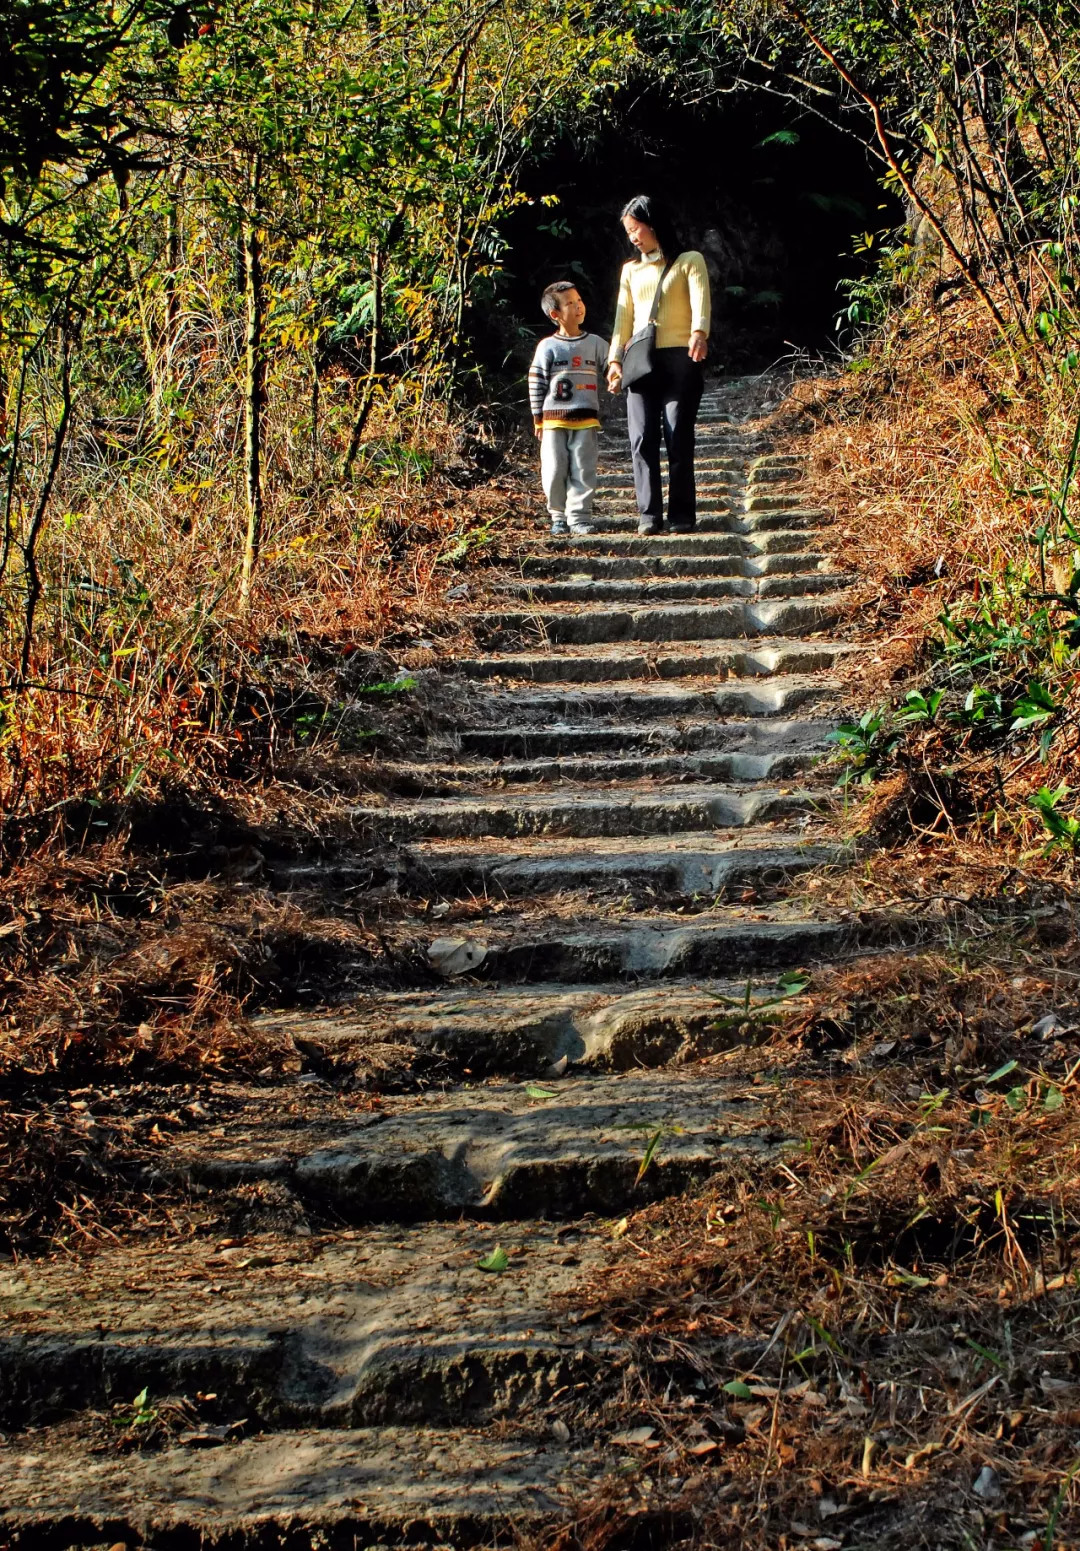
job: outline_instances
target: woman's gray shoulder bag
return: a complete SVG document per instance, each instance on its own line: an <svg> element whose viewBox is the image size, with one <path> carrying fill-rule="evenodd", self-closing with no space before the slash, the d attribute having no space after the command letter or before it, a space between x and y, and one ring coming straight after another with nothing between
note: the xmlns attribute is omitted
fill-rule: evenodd
<svg viewBox="0 0 1080 1551"><path fill-rule="evenodd" d="M661 304L664 279L675 261L670 259L664 266L658 282L649 317L645 327L630 337L624 351L622 361L622 386L626 388L648 376L653 371L658 312Z"/></svg>

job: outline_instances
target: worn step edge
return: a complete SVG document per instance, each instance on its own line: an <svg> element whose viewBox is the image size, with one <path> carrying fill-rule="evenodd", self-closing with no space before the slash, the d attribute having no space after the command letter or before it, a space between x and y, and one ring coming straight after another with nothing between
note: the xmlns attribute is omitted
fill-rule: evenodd
<svg viewBox="0 0 1080 1551"><path fill-rule="evenodd" d="M469 938L485 949L484 959L472 973L479 981L506 984L578 983L589 979L645 981L666 977L750 975L770 969L844 957L862 947L916 940L919 927L909 918L876 915L863 922L853 917L829 919L773 910L748 912L722 907L682 918L626 915L617 920L598 915L584 928L581 913L561 931L555 923L498 940L498 932L485 928L472 931Z"/></svg>
<svg viewBox="0 0 1080 1551"><path fill-rule="evenodd" d="M499 581L492 585L496 595L544 603L576 603L588 606L598 602L625 601L631 606L654 601L689 601L783 596L791 598L837 592L851 585L854 578L844 574L809 571L756 576L661 578L645 577L622 580Z"/></svg>
<svg viewBox="0 0 1080 1551"><path fill-rule="evenodd" d="M412 838L465 838L485 835L511 837L552 832L581 837L632 834L648 835L729 828L769 822L809 812L824 812L836 805L835 793L827 787L789 791L773 788L728 789L718 784L697 788L681 786L652 791L597 793L586 789L520 796L517 801L506 801L487 794L468 794L398 806L374 807L354 806L350 811L351 828L358 836L387 838L402 843Z"/></svg>
<svg viewBox="0 0 1080 1551"><path fill-rule="evenodd" d="M10 1430L57 1420L73 1410L127 1404L145 1387L156 1399L213 1393L212 1418L246 1417L247 1429L290 1426L349 1427L408 1423L434 1425L519 1412L547 1400L558 1385L593 1375L563 1300L606 1265L612 1241L603 1228L585 1223L569 1231L535 1224L524 1231L506 1273L492 1282L478 1273L477 1263L491 1247L482 1223L415 1227L405 1248L394 1225L307 1241L280 1233L245 1235L244 1246L216 1252L204 1237L170 1243L167 1255L154 1261L143 1244L102 1246L91 1259L67 1263L24 1261L0 1280L9 1333L0 1349L0 1426ZM142 1290L138 1300L123 1297L132 1282ZM439 1320L431 1318L435 1289Z"/></svg>
<svg viewBox="0 0 1080 1551"><path fill-rule="evenodd" d="M696 577L758 579L763 576L819 571L828 561L823 552L803 549L789 553L775 551L763 554L743 553L728 555L590 556L586 561L579 553L528 555L519 565L523 583L564 579L570 581L617 581L687 579Z"/></svg>
<svg viewBox="0 0 1080 1551"><path fill-rule="evenodd" d="M828 746L823 743L797 752L693 754L644 754L632 757L534 759L530 761L477 762L453 764L376 764L371 767L370 784L398 796L423 797L454 796L466 788L547 783L588 784L670 779L738 783L788 779L807 773L828 756Z"/></svg>
<svg viewBox="0 0 1080 1551"><path fill-rule="evenodd" d="M591 893L620 892L632 886L693 897L714 897L736 888L780 886L802 871L838 862L843 853L838 848L794 842L784 846L779 836L774 845L674 850L621 848L617 853L559 851L555 855L490 853L470 854L460 850L450 855L431 849L410 848L402 858L397 883L400 892L429 896L434 889L443 899L453 894L517 897L586 890Z"/></svg>
<svg viewBox="0 0 1080 1551"><path fill-rule="evenodd" d="M841 694L843 685L824 672L818 674L788 673L722 681L717 688L708 674L688 679L650 679L640 683L617 680L612 683L592 681L566 688L559 681L551 689L531 688L513 691L500 686L491 690L484 703L489 711L504 711L502 731L513 731L512 715L524 731L527 717L569 722L609 715L640 720L697 715L723 718L771 716ZM462 746L475 729L461 729Z"/></svg>
<svg viewBox="0 0 1080 1551"><path fill-rule="evenodd" d="M665 642L693 639L733 639L782 634L798 635L831 626L844 614L845 598L826 595L816 600L783 600L706 606L682 605L617 609L603 608L577 612L560 612L538 608L533 611L494 611L472 614L469 619L481 640L501 639L509 634L546 638L555 644L595 644L607 641L634 640Z"/></svg>
<svg viewBox="0 0 1080 1551"><path fill-rule="evenodd" d="M164 1536L171 1551L200 1551L208 1545L292 1548L299 1551L325 1545L381 1545L466 1548L478 1545L515 1545L522 1533L564 1519L574 1498L588 1495L613 1459L585 1446L567 1449L536 1433L495 1437L475 1430L368 1429L332 1432L318 1431L255 1438L208 1451L174 1447L147 1454L101 1455L86 1443L36 1441L32 1452L0 1455L0 1525L14 1551L52 1551L119 1540L159 1544Z"/></svg>
<svg viewBox="0 0 1080 1551"><path fill-rule="evenodd" d="M484 657L460 659L440 665L444 671L475 679L495 678L547 681L613 682L624 678L675 679L702 675L756 678L787 674L795 675L828 670L856 651L866 652L865 646L840 641L781 638L773 643L764 641L750 648L716 647L715 643L685 643L689 649L680 653L657 650L647 654L615 648L604 652L585 648L527 653L493 653Z"/></svg>
<svg viewBox="0 0 1080 1551"><path fill-rule="evenodd" d="M626 1071L677 1064L736 1045L756 1043L773 1028L805 1013L805 1001L772 980L743 977L739 980L666 980L629 991L623 983L568 984L559 986L458 986L445 991L389 993L325 1016L293 1011L262 1015L253 1024L280 1038L297 1038L338 1066L354 1052L361 1065L375 1026L389 1040L403 1041L465 1063L476 1077L512 1073L541 1076L565 1062L569 1068Z"/></svg>
<svg viewBox="0 0 1080 1551"><path fill-rule="evenodd" d="M161 1154L157 1174L220 1191L270 1179L316 1208L337 1213L346 1221L436 1221L460 1215L481 1220L580 1218L586 1211L607 1214L699 1186L720 1169L765 1162L793 1140L765 1123L756 1105L734 1102L714 1077L640 1071L616 1075L575 1074L564 1079L539 1103L519 1086L489 1086L457 1093L449 1101L428 1105L413 1101L393 1112L321 1130L306 1145L302 1134L269 1129L267 1136L222 1137L212 1150L171 1149ZM644 1175L640 1168L646 1135L660 1127L665 1139Z"/></svg>
<svg viewBox="0 0 1080 1551"><path fill-rule="evenodd" d="M461 751L494 758L552 756L630 749L639 742L651 751L687 752L701 749L718 754L734 747L767 752L797 750L819 746L836 724L831 720L807 718L782 719L766 714L741 720L734 716L722 721L686 721L681 715L678 723L653 722L633 723L626 720L606 724L583 717L579 725L551 726L550 722L535 727L512 726L463 730L456 738Z"/></svg>
<svg viewBox="0 0 1080 1551"><path fill-rule="evenodd" d="M284 1330L282 1312L254 1321L246 1332L204 1332L201 1339L156 1332L150 1341L106 1333L80 1339L12 1337L5 1340L0 1397L0 1424L9 1429L71 1411L129 1401L145 1387L156 1399L213 1392L219 1407L242 1411L251 1426L345 1428L410 1424L428 1426L514 1415L546 1403L558 1387L593 1377L595 1370L572 1340L541 1328L541 1318L514 1339L499 1340L483 1329L449 1331L434 1339L405 1328L397 1338L366 1333L349 1396L319 1402L319 1354L316 1342L305 1351L302 1325ZM307 1399L297 1390L296 1371L303 1363L308 1365L312 1392Z"/></svg>

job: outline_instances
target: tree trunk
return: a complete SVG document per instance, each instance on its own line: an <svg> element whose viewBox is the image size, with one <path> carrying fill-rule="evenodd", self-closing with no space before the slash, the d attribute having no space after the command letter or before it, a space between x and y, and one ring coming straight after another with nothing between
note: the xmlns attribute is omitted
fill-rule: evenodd
<svg viewBox="0 0 1080 1551"><path fill-rule="evenodd" d="M314 345L312 355L311 402L311 429L310 446L311 468L310 480L313 488L317 485L318 479L319 453L320 381L319 377L317 345Z"/></svg>
<svg viewBox="0 0 1080 1551"><path fill-rule="evenodd" d="M171 369L172 360L177 344L180 309L179 288L179 274L182 257L181 248L179 199L182 173L175 173L172 178L173 190L166 212L165 325L165 338L167 358Z"/></svg>
<svg viewBox="0 0 1080 1551"><path fill-rule="evenodd" d="M43 589L37 558L37 546L59 469L72 411L70 342L67 318L62 325L61 391L62 395L61 413L54 435L49 463L22 546L26 589L23 632L19 670L15 688L24 688L28 676L37 608Z"/></svg>
<svg viewBox="0 0 1080 1551"><path fill-rule="evenodd" d="M345 480L350 480L354 463L358 453L362 436L373 405L382 353L382 247L377 245L372 255L372 272L373 306L369 348L369 371L359 410L354 423L342 469L342 475Z"/></svg>
<svg viewBox="0 0 1080 1551"><path fill-rule="evenodd" d="M251 210L244 223L242 232L246 324L244 388L245 418L245 473L247 524L241 575L240 599L241 611L246 614L249 610L252 579L259 555L263 517L262 442L265 372L262 337L264 304L261 243L258 221L260 201L260 160L255 157L252 181L253 200Z"/></svg>

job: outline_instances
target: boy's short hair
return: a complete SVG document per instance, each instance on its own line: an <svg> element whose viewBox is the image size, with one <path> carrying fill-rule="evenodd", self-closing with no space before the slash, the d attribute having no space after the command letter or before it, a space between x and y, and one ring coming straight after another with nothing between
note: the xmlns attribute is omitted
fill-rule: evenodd
<svg viewBox="0 0 1080 1551"><path fill-rule="evenodd" d="M544 290L541 297L541 305L545 315L549 317L560 310L559 298L568 292L578 290L576 283L566 280L562 280L548 285Z"/></svg>

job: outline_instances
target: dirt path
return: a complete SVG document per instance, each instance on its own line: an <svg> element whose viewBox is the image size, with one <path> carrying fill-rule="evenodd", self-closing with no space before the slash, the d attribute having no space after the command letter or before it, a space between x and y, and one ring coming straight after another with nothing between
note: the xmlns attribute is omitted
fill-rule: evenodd
<svg viewBox="0 0 1080 1551"><path fill-rule="evenodd" d="M852 648L829 634L844 615L846 581L826 560L828 516L805 501L799 460L762 428L767 387L739 382L710 391L703 406L699 461L703 517L693 537L636 537L625 443L617 425L605 436L600 533L574 544L534 541L476 622L485 654L457 665L468 713L381 773L390 796L355 809L355 831L413 914L386 929L389 953L427 953L419 984L326 1017L269 1019L320 1050L326 1067L277 1086L235 1085L225 1122L164 1140L155 1176L185 1185L217 1231L100 1251L85 1263L23 1263L1 1273L11 1327L0 1376L1 1428L33 1426L0 1451L0 1527L15 1546L492 1544L565 1515L568 1503L602 1493L650 1441L583 1430L576 1419L587 1396L618 1381L626 1351L597 1325L587 1290L626 1249L618 1229L625 1212L719 1175L773 1168L794 1141L769 1125L760 1102L692 1062L743 1039L783 992L778 974L851 951L860 929L795 897L801 871L841 855L830 827L831 777L816 766L844 698L839 671ZM375 1037L444 1056L459 1078L443 1090L372 1103L333 1084L336 1055ZM115 1422L133 1442L152 1427L162 1448L117 1452Z"/></svg>

